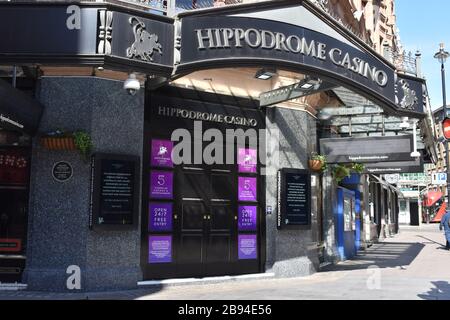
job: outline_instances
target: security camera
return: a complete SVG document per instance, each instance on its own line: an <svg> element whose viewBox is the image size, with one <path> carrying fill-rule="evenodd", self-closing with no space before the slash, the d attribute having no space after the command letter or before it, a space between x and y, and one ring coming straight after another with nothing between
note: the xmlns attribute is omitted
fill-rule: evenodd
<svg viewBox="0 0 450 320"><path fill-rule="evenodd" d="M139 81L134 73L133 73L131 74L130 74L128 79L124 82L124 88L130 95L134 95L139 91L141 86Z"/></svg>

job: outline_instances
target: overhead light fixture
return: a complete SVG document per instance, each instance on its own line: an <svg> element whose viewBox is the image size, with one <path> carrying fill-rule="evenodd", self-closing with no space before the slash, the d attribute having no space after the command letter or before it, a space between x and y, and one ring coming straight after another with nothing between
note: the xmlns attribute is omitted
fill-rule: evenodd
<svg viewBox="0 0 450 320"><path fill-rule="evenodd" d="M258 70L255 75L255 79L256 78L260 80L268 80L272 78L273 76L277 75L276 71L277 70L268 68L264 68L259 70Z"/></svg>
<svg viewBox="0 0 450 320"><path fill-rule="evenodd" d="M325 110L324 111L323 109L318 112L317 117L319 120L326 121L330 120L333 116L334 115L330 113Z"/></svg>
<svg viewBox="0 0 450 320"><path fill-rule="evenodd" d="M317 78L305 77L303 81L299 83L299 88L300 88L304 90L318 90L320 87L322 83L322 80Z"/></svg>

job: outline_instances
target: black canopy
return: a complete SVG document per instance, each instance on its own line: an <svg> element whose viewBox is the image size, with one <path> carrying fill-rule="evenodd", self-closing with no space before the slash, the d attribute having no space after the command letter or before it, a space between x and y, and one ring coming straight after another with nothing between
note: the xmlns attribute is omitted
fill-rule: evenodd
<svg viewBox="0 0 450 320"><path fill-rule="evenodd" d="M3 80L0 80L0 127L8 128L23 132L30 135L34 135L37 131L44 107L36 100L15 88Z"/></svg>

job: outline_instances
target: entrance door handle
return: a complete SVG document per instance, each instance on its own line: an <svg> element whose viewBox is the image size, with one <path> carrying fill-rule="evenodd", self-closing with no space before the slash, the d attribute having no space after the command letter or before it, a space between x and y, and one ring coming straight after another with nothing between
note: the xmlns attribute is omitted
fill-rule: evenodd
<svg viewBox="0 0 450 320"><path fill-rule="evenodd" d="M207 220L207 215L204 215L203 219L206 220Z"/></svg>
<svg viewBox="0 0 450 320"><path fill-rule="evenodd" d="M237 222L238 218L237 215L236 217L235 215L234 220L236 220Z"/></svg>
<svg viewBox="0 0 450 320"><path fill-rule="evenodd" d="M174 215L174 220L177 220L178 219L178 215Z"/></svg>

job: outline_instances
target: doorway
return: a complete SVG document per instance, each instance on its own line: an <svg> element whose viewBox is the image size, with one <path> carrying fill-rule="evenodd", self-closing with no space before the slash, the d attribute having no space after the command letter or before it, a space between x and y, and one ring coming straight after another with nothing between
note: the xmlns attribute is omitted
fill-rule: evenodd
<svg viewBox="0 0 450 320"><path fill-rule="evenodd" d="M261 166L258 156L258 148L246 141L244 148L239 148L227 129L249 129L241 124L248 120L258 124L254 131L258 133L259 126L265 126L265 116L261 111L197 100L181 99L177 97L151 94L147 101L145 145L148 149L145 153L144 162L150 165L144 169L142 235L142 267L145 279L157 279L233 275L263 272L263 262L265 258L265 217L262 210L265 197L263 193L265 180L260 174ZM224 137L220 144L224 151L232 149L234 153L234 162L210 162L206 159L197 159L196 155L205 153L210 142L203 141L202 134L210 128ZM173 163L169 156L178 144L171 141L172 132L180 129L192 139L191 151L183 150L182 156L193 161L184 160L180 163ZM226 119L228 123L209 120ZM240 159L250 160L246 166ZM215 156L222 151L216 150L211 154Z"/></svg>
<svg viewBox="0 0 450 320"><path fill-rule="evenodd" d="M420 224L419 209L418 202L411 201L410 204L410 216L411 226L419 226Z"/></svg>

